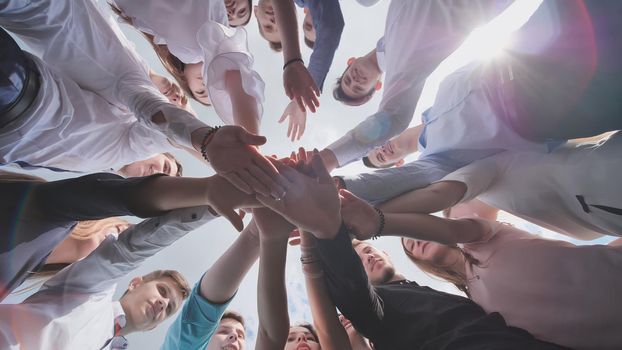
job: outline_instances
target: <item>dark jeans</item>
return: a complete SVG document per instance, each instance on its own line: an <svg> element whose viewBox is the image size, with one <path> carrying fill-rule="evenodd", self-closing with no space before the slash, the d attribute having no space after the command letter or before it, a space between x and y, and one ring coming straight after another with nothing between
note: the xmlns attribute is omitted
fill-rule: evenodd
<svg viewBox="0 0 622 350"><path fill-rule="evenodd" d="M526 138L537 141L579 138L597 135L603 132L622 129L622 28L619 24L622 13L622 1L612 0L546 0L551 4L555 4L559 15L559 35L539 52L525 53L510 50L506 62L511 69L512 80L497 81L491 85L492 94L504 100L499 104L503 110L499 113L513 129ZM532 40L538 32L537 16L533 16L519 32L519 40Z"/></svg>
<svg viewBox="0 0 622 350"><path fill-rule="evenodd" d="M0 129L4 126L20 116L30 105L34 100L37 94L39 86L38 73L32 62L24 53L10 35L2 28L0 28Z"/></svg>

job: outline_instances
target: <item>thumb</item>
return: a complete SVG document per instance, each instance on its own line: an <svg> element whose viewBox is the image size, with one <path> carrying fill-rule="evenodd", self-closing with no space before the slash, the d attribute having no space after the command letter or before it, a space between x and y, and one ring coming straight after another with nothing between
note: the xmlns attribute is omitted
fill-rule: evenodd
<svg viewBox="0 0 622 350"><path fill-rule="evenodd" d="M339 190L339 194L345 201L349 201L359 198L352 194L352 193L345 189L341 189Z"/></svg>
<svg viewBox="0 0 622 350"><path fill-rule="evenodd" d="M242 217L233 210L223 210L219 213L228 220L235 227L238 232L242 231L244 227L242 219Z"/></svg>
<svg viewBox="0 0 622 350"><path fill-rule="evenodd" d="M264 136L260 136L255 134L250 133L245 130L241 128L240 127L238 135L238 139L243 143L249 145L261 145L265 144L267 140Z"/></svg>
<svg viewBox="0 0 622 350"><path fill-rule="evenodd" d="M282 123L289 115L287 111L288 110L284 111L282 115L278 121L278 123Z"/></svg>

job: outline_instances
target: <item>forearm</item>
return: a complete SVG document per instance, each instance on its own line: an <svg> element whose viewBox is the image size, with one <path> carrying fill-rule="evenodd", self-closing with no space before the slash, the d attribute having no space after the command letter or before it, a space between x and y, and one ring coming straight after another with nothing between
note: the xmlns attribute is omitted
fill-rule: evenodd
<svg viewBox="0 0 622 350"><path fill-rule="evenodd" d="M301 234L301 246L303 261L302 269L305 276L305 283L312 315L323 349L329 350L333 350L351 349L348 337L339 320L335 306L332 301L323 278L323 269L316 250L314 240L310 239L309 234Z"/></svg>
<svg viewBox="0 0 622 350"><path fill-rule="evenodd" d="M206 271L201 280L200 290L203 297L213 303L221 304L231 299L237 290L242 280L257 259L259 254L259 242L257 232L250 232L258 230L254 224L248 224L238 238L216 262Z"/></svg>
<svg viewBox="0 0 622 350"><path fill-rule="evenodd" d="M308 66L308 70L318 87L322 89L324 81L332 63L336 51L339 45L344 26L344 20L338 0L331 0L327 1L319 1L319 4L315 3L310 8L317 36L309 62Z"/></svg>
<svg viewBox="0 0 622 350"><path fill-rule="evenodd" d="M373 286L369 282L359 257L352 247L352 243L346 228L343 224L335 239L329 240L317 240L318 248L318 253L322 262L326 287L337 308L350 320L356 325L357 329L367 336L373 335L379 328L384 314L383 305Z"/></svg>
<svg viewBox="0 0 622 350"><path fill-rule="evenodd" d="M378 207L386 213L422 213L426 214L441 211L454 205L460 201L466 191L466 187L463 183L454 181L442 181L430 185L424 188L415 190L402 195L386 202Z"/></svg>
<svg viewBox="0 0 622 350"><path fill-rule="evenodd" d="M285 266L287 247L287 236L278 236L280 237L262 238L260 242L260 257L257 292L257 297L259 324L259 328L257 340L257 349L277 349L281 348L285 345L289 328L289 317L287 307L287 297L285 283Z"/></svg>
<svg viewBox="0 0 622 350"><path fill-rule="evenodd" d="M296 58L301 58L301 54L299 42L297 19L294 2L291 0L274 0L273 4L276 22L281 34L281 41L283 49L283 53L284 63Z"/></svg>
<svg viewBox="0 0 622 350"><path fill-rule="evenodd" d="M394 236L411 238L419 240L432 241L447 245L453 245L459 243L466 243L478 241L482 238L484 233L481 225L474 221L466 219L455 220L442 218L427 214L409 213L387 213L385 216L384 236Z"/></svg>
<svg viewBox="0 0 622 350"><path fill-rule="evenodd" d="M254 97L247 94L243 89L240 71L226 71L226 88L230 96L233 110L233 117L235 125L243 126L248 131L255 134L259 134L259 118L257 106L257 102Z"/></svg>

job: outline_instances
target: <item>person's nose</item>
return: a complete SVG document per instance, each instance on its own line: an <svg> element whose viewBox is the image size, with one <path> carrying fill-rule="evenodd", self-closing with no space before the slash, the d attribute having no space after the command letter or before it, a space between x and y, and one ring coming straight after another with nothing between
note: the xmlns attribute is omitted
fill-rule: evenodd
<svg viewBox="0 0 622 350"><path fill-rule="evenodd" d="M227 337L227 341L229 341L231 343L235 342L236 340L237 342L237 338L238 338L236 333L235 332L231 332Z"/></svg>
<svg viewBox="0 0 622 350"><path fill-rule="evenodd" d="M306 338L305 334L302 334L302 333L298 335L297 340L298 343L302 342L306 342Z"/></svg>
<svg viewBox="0 0 622 350"><path fill-rule="evenodd" d="M166 298L160 298L156 301L156 305L157 311L156 309L156 314L159 315L167 308L169 300Z"/></svg>
<svg viewBox="0 0 622 350"><path fill-rule="evenodd" d="M227 7L227 14L229 17L233 16L235 9L236 8L230 7L232 8Z"/></svg>

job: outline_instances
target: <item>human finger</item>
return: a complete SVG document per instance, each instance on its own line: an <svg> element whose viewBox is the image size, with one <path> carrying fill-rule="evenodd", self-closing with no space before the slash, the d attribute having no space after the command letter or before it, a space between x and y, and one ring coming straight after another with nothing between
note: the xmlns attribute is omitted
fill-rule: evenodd
<svg viewBox="0 0 622 350"><path fill-rule="evenodd" d="M304 112L306 111L305 108L303 97L300 95L296 95L295 98L299 108L300 108L300 111Z"/></svg>
<svg viewBox="0 0 622 350"><path fill-rule="evenodd" d="M259 193L265 195L270 195L271 192L269 188L265 185L258 181L254 174L251 174L248 169L247 170L239 172L238 174L242 179L245 182L250 185L253 189L255 193Z"/></svg>
<svg viewBox="0 0 622 350"><path fill-rule="evenodd" d="M278 121L278 123L282 123L289 115L287 107L286 109L283 113Z"/></svg>
<svg viewBox="0 0 622 350"><path fill-rule="evenodd" d="M300 139L304 133L306 125L306 120L305 120L301 123L299 123L299 127L297 140L301 140Z"/></svg>
<svg viewBox="0 0 622 350"><path fill-rule="evenodd" d="M244 226L241 216L233 210L232 209L229 209L225 210L218 211L221 216L225 217L236 229L239 233L243 230Z"/></svg>
<svg viewBox="0 0 622 350"><path fill-rule="evenodd" d="M288 242L290 246L299 246L301 243L301 239L299 238L295 238L290 240L288 241L290 242Z"/></svg>
<svg viewBox="0 0 622 350"><path fill-rule="evenodd" d="M328 171L325 166L323 161L318 151L314 149L314 154L311 160L311 165L320 183L332 183L332 179Z"/></svg>
<svg viewBox="0 0 622 350"><path fill-rule="evenodd" d="M256 166L252 166L248 168L251 175L257 180L268 188L269 193L265 193L265 195L272 195L276 198L280 197L285 191L286 193L286 188L273 180L260 168Z"/></svg>
<svg viewBox="0 0 622 350"><path fill-rule="evenodd" d="M240 190L247 194L252 194L254 193L251 186L250 186L240 178L236 172L231 172L221 175L223 176L231 183Z"/></svg>

